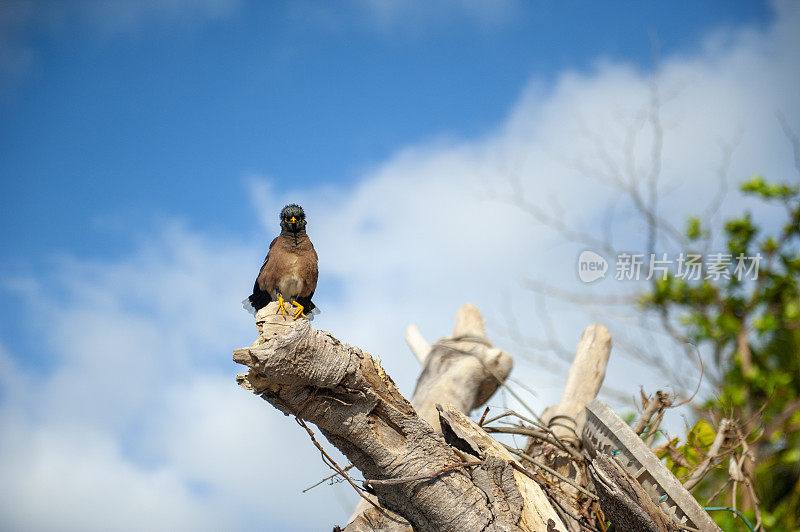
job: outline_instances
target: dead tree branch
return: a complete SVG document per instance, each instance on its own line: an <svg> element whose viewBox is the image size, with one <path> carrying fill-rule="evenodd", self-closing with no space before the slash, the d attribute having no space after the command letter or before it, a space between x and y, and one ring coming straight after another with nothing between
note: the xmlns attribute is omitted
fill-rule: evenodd
<svg viewBox="0 0 800 532"><path fill-rule="evenodd" d="M462 453L444 441L401 394L379 363L360 349L342 343L327 332L315 330L307 320L287 320L277 312L277 304L270 304L259 312L260 338L252 347L234 350L234 361L249 367L249 373L237 377L240 384L263 398L285 414L316 424L325 437L345 455L368 479L385 480L429 474L432 478L395 485L373 485L374 493L382 506L404 517L417 531L506 530L545 530L549 519L559 520L543 494L537 501L521 496L513 469L505 460L495 461L480 455L486 464L470 469L461 467L436 476L443 468L463 462ZM442 349L439 362L432 351L425 369L433 371L431 364L449 366L452 349ZM470 409L489 389L480 388L465 403ZM454 342L479 343L465 337ZM466 357L475 358L476 351L470 348ZM525 521L522 515L530 515L539 520ZM525 509L530 506L538 509L535 515ZM503 358L496 349L494 361ZM430 394L437 388L429 385Z"/></svg>

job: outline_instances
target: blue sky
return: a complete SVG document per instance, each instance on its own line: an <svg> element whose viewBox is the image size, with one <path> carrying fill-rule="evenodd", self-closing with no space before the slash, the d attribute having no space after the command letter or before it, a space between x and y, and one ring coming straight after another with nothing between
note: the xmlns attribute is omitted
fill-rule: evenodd
<svg viewBox="0 0 800 532"><path fill-rule="evenodd" d="M532 79L546 92L564 70L591 71L599 61L622 61L645 71L652 67L654 35L662 54L688 52L710 31L743 23L762 27L772 16L764 2L694 2L668 3L514 2L410 2L406 8L387 8L388 2L219 2L175 2L173 8L159 10L157 1L103 8L101 3L12 2L7 10L9 62L3 80L0 162L2 208L0 212L0 266L11 272L31 269L46 271L53 256L72 253L99 258L119 256L166 219L179 218L192 227L247 238L259 235L246 184L249 175L268 176L278 192L331 184L348 186L403 146L438 137L479 138L497 126ZM5 305L6 328L18 330L17 313Z"/></svg>
<svg viewBox="0 0 800 532"><path fill-rule="evenodd" d="M298 493L327 474L312 446L290 421L235 387L231 349L252 343L252 322L238 305L251 286L283 205L294 200L305 206L321 265L318 326L377 355L406 395L411 393L419 369L403 344L403 329L414 321L430 342L449 333L456 308L468 300L483 310L490 336L516 357L515 377L537 391L530 403L541 409L558 397L567 365L553 358L542 373L544 352L508 333L511 314L527 335L541 340L545 328L536 298L519 289L524 278L545 279L565 289L595 290L578 284L573 267L579 249L500 200L515 174L528 197L589 232L596 231L618 194L579 170L604 168L603 154L646 170L652 140L641 118L655 85L662 95L664 211L680 221L715 193L723 146L735 148L726 175L732 185L755 172L783 180L793 172L791 151L775 119L776 110L800 130L799 9L789 2L536 2L459 0L423 1L278 2L151 0L141 2L5 2L0 5L0 301L0 471L0 528L102 530L113 520L135 529L235 529L250 525L269 530L308 530L343 524L356 500L341 484ZM627 319L549 304L553 332L570 350L590 320L607 322L615 339L635 332ZM663 374L617 350L612 356L607 383L627 392L671 384ZM641 227L624 204L615 212L614 239L624 249L640 247ZM722 212L735 212L747 204L733 194ZM629 154L620 139L639 127ZM601 281L599 291L630 289ZM768 221L776 214L765 210L754 214Z"/></svg>
<svg viewBox="0 0 800 532"><path fill-rule="evenodd" d="M248 195L242 177L252 172L271 176L279 190L352 182L401 146L442 135L471 139L485 134L502 120L531 78L547 88L564 69L591 70L598 60L622 60L645 70L652 66L651 33L657 36L663 53L688 52L711 29L742 23L764 25L770 18L770 8L761 2L602 3L558 2L497 2L499 13L488 17L493 8L458 8L459 2L445 2L431 14L421 3L381 18L368 2L328 3L234 2L222 11L162 13L142 7L137 19L120 27L108 20L115 12L91 14L92 8L65 10L48 26L46 12L55 8L44 1L10 38L32 54L31 64L3 95L0 167L2 178L2 261L24 258L38 261L54 252L70 250L97 255L122 252L130 246L129 228L149 225L163 216L180 216L194 226L248 234L253 226L253 214L241 212Z"/></svg>

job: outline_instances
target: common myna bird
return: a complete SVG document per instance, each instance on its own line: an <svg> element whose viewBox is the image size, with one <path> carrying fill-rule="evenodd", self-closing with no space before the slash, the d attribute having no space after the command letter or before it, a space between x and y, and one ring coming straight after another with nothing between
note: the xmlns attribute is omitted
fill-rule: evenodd
<svg viewBox="0 0 800 532"><path fill-rule="evenodd" d="M254 313L276 299L279 303L279 311L286 315L287 309L284 302L289 302L295 307L294 319L304 316L316 308L312 301L318 278L318 256L306 232L306 218L303 209L294 203L283 208L280 215L281 234L271 242L268 253L255 282L253 293L243 303Z"/></svg>

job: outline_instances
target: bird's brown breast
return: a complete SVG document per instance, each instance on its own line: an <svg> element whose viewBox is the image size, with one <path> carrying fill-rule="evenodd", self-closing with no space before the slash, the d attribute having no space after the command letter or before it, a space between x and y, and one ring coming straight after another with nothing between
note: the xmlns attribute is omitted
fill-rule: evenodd
<svg viewBox="0 0 800 532"><path fill-rule="evenodd" d="M269 252L258 278L258 284L261 289L268 292L274 297L281 296L285 299L300 297L308 297L315 291L318 275L317 255L308 236L304 234L296 237L283 234L276 239Z"/></svg>

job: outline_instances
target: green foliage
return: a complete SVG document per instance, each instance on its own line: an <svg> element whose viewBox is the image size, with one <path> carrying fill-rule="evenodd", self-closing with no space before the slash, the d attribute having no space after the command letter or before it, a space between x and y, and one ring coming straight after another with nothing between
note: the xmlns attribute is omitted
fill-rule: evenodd
<svg viewBox="0 0 800 532"><path fill-rule="evenodd" d="M723 227L727 251L732 257L729 277L688 281L671 275L664 280L654 280L650 290L640 300L645 307L677 316L683 334L701 346L709 347L724 375L715 396L705 405L709 418L735 417L744 428L751 448L757 457L755 477L765 527L771 531L797 530L800 522L800 357L800 194L800 186L766 181L761 175L755 175L741 185L742 192L758 201L776 204L786 209L786 220L771 235L756 225L749 213L727 220ZM714 428L702 419L688 431L683 446L672 442L661 446L661 456L679 477L686 474L713 441ZM733 274L739 257L760 256L757 280ZM688 220L686 234L690 245L710 238L710 230L702 225L700 219L693 217ZM728 472L719 469L694 491L700 498L710 496ZM726 530L745 530L740 521L724 512L716 512L713 517ZM752 518L753 510L744 513Z"/></svg>
<svg viewBox="0 0 800 532"><path fill-rule="evenodd" d="M661 458L666 459L667 466L679 479L687 475L692 469L698 465L707 454L716 434L710 423L705 420L699 420L686 434L683 444L679 444L677 437L659 448L657 455Z"/></svg>
<svg viewBox="0 0 800 532"><path fill-rule="evenodd" d="M626 424L630 426L635 422L636 417L636 413L632 411L629 411L622 414L621 417Z"/></svg>
<svg viewBox="0 0 800 532"><path fill-rule="evenodd" d="M760 174L756 174L746 181L741 185L741 190L746 193L755 194L766 199L794 199L797 195L800 187L777 183L767 183Z"/></svg>
<svg viewBox="0 0 800 532"><path fill-rule="evenodd" d="M692 241L698 240L702 238L706 238L708 235L708 231L704 230L701 225L700 219L697 217L690 217L688 220L686 234L688 238Z"/></svg>

